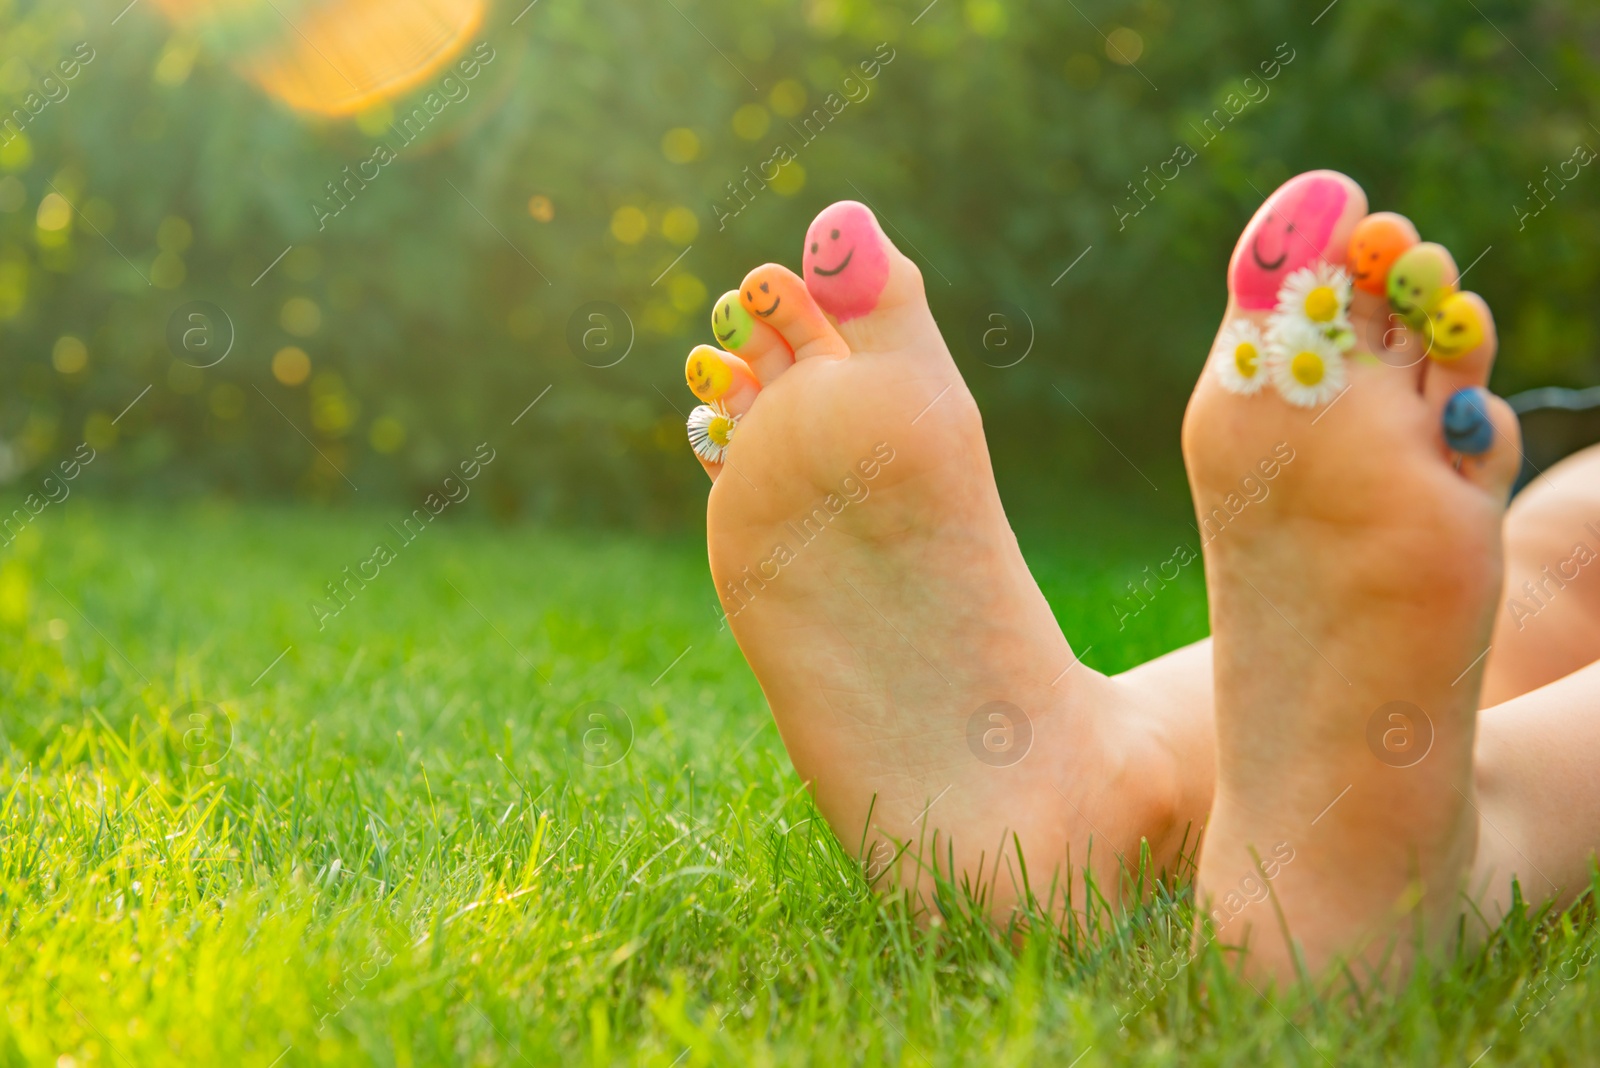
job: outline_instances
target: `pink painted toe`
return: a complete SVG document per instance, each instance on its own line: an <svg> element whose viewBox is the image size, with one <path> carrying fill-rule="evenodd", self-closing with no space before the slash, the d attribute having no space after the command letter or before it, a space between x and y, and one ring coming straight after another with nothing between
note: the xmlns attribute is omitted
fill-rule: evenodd
<svg viewBox="0 0 1600 1068"><path fill-rule="evenodd" d="M832 205L818 215L807 232L802 272L807 288L820 307L841 322L866 314L876 307L889 276L888 248L869 209L859 202L843 201Z"/></svg>
<svg viewBox="0 0 1600 1068"><path fill-rule="evenodd" d="M1349 179L1330 171L1314 171L1297 176L1280 187L1256 213L1237 246L1229 270L1230 288L1241 309L1257 311L1274 308L1280 288L1290 273L1324 259L1342 264L1346 244L1336 236L1336 227L1350 216L1353 196L1360 197L1359 190Z"/></svg>

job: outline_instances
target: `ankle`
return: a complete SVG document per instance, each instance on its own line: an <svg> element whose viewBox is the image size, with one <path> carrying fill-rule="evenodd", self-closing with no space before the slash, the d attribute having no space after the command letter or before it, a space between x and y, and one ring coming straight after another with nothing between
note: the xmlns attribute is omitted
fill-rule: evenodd
<svg viewBox="0 0 1600 1068"><path fill-rule="evenodd" d="M1149 878L1188 880L1201 821L1210 801L1213 758L1209 738L1190 739L1196 717L1175 707L1170 695L1151 685L1149 679L1102 678L1110 697L1102 706L1106 735L1104 749L1111 755L1104 770L1106 795L1117 798L1129 874L1137 879L1140 851L1149 849Z"/></svg>

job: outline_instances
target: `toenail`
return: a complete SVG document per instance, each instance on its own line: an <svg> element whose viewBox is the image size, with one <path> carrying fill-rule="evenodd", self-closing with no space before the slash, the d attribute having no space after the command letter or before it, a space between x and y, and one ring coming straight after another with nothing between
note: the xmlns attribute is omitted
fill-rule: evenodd
<svg viewBox="0 0 1600 1068"><path fill-rule="evenodd" d="M686 362L686 380L691 391L703 401L714 401L725 395L733 384L732 371L719 354L708 346L702 345L696 347L690 354Z"/></svg>
<svg viewBox="0 0 1600 1068"><path fill-rule="evenodd" d="M1400 217L1385 213L1378 213L1367 217L1359 223L1352 234L1349 259L1352 264L1364 261L1369 265L1366 271L1359 273L1355 281L1358 288L1375 295L1384 295L1386 276L1397 259L1417 242L1414 232Z"/></svg>
<svg viewBox="0 0 1600 1068"><path fill-rule="evenodd" d="M801 272L809 293L823 310L842 322L867 314L875 308L888 280L890 263L886 244L867 209L859 204L845 202L831 206L819 215L808 231ZM824 252L821 239L825 234L831 243Z"/></svg>
<svg viewBox="0 0 1600 1068"><path fill-rule="evenodd" d="M1469 387L1456 392L1448 400L1442 415L1443 432L1447 444L1453 451L1466 455L1478 455L1488 451L1493 441L1494 432L1488 409L1488 393L1479 387Z"/></svg>
<svg viewBox="0 0 1600 1068"><path fill-rule="evenodd" d="M1312 173L1295 177L1273 194L1247 227L1229 269L1230 288L1242 308L1264 311L1273 307L1281 284L1290 274L1322 260L1329 252L1329 243L1350 198L1344 183L1328 175Z"/></svg>
<svg viewBox="0 0 1600 1068"><path fill-rule="evenodd" d="M1429 318L1430 342L1429 354L1437 360L1444 362L1452 361L1479 347L1485 339L1485 330L1478 308L1472 299L1463 294L1455 293L1445 298Z"/></svg>
<svg viewBox="0 0 1600 1068"><path fill-rule="evenodd" d="M1425 326L1424 317L1433 312L1456 288L1451 272L1449 255L1439 244L1422 243L1413 246L1400 255L1393 265L1387 289L1390 306L1412 326L1419 329Z"/></svg>
<svg viewBox="0 0 1600 1068"><path fill-rule="evenodd" d="M747 346L752 336L754 322L748 310L740 303L738 291L730 291L722 296L714 307L712 324L714 335L719 344L732 353Z"/></svg>

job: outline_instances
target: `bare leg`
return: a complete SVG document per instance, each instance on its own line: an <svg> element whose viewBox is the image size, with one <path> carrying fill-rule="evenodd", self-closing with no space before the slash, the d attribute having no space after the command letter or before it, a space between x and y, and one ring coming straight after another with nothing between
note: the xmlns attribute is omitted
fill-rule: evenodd
<svg viewBox="0 0 1600 1068"><path fill-rule="evenodd" d="M1539 477L1514 501L1505 521L1507 581L1502 604L1497 614L1492 650L1487 662L1483 699L1485 708L1533 690L1600 659L1600 565L1600 559L1600 445L1562 460Z"/></svg>
<svg viewBox="0 0 1600 1068"><path fill-rule="evenodd" d="M1600 840L1600 663L1593 664L1548 685L1481 712L1474 769L1482 820L1471 888L1484 891L1483 907L1491 923L1508 907L1511 876L1520 882L1524 898L1534 902L1549 899L1565 906L1590 885L1590 874Z"/></svg>

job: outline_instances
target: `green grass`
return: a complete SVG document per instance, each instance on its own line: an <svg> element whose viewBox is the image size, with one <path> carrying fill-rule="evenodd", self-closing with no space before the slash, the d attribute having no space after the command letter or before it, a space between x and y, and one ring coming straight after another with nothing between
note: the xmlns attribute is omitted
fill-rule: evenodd
<svg viewBox="0 0 1600 1068"><path fill-rule="evenodd" d="M1167 896L1091 941L1036 931L1012 944L959 912L927 933L872 896L805 800L750 673L718 621L699 545L442 524L427 531L320 631L307 604L342 567L368 557L392 515L216 509L101 509L74 502L44 514L0 561L0 1065L544 1064L752 1065L1389 1064L1478 1065L1584 1063L1600 1045L1593 924L1572 917L1509 925L1489 947L1359 1007L1284 994L1270 1005L1226 974L1227 958L1210 948L1188 961L1188 903ZM1204 633L1199 570L1194 567L1122 631L1110 605L1121 585L1171 554L1184 525L1105 526L1091 539L1068 528L1033 531L1023 541L1068 631L1096 666L1115 670ZM615 704L632 727L586 736L574 710L593 700Z"/></svg>

